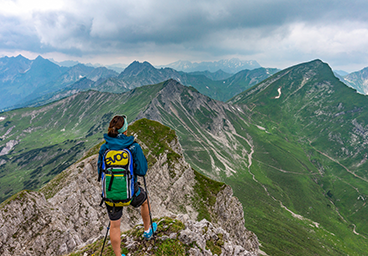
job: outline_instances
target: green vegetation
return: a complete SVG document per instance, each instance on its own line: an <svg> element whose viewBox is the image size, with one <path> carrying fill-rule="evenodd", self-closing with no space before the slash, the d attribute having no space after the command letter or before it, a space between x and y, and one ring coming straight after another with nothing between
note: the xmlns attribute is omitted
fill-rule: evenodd
<svg viewBox="0 0 368 256"><path fill-rule="evenodd" d="M123 233L121 246L122 250L122 253L129 254L133 256L154 255L160 256L163 255L188 255L188 252L191 247L182 243L178 238L179 234L185 227L183 223L179 220L166 217L159 219L153 219L159 224L156 233L156 238L149 241L144 240L143 235L143 225L138 225L128 231ZM71 256L82 256L86 253L89 255L99 255L102 249L103 239L87 246L76 252L69 254ZM110 256L114 255L111 245L107 245L109 241L107 241L102 255ZM128 248L127 245L132 243L131 239L135 242L135 246ZM175 239L168 238L172 234L177 234Z"/></svg>
<svg viewBox="0 0 368 256"><path fill-rule="evenodd" d="M215 242L212 238L211 240L207 240L206 243L206 249L209 249L212 253L213 254L221 255L222 251L221 247L224 243L221 239L217 239Z"/></svg>
<svg viewBox="0 0 368 256"><path fill-rule="evenodd" d="M255 232L260 240L266 252L272 255L306 255L364 255L368 248L365 237L354 234L352 223L359 224L359 233L367 237L368 226L364 225L363 215L368 214L362 198L366 198L368 194L366 183L345 170L350 168L364 177L364 173L355 167L361 160L341 154L340 148L344 147L351 152L363 151L349 141L355 129L351 121L354 117L360 124L366 118L368 113L361 111L368 98L357 94L336 80L328 66L319 61L316 61L288 69L277 74L278 79L265 89L257 86L237 97L235 102L242 106L252 106L249 120L265 128L265 131L253 126L247 128L247 133L251 135L254 145L253 164L249 170L238 171L234 177L227 178L226 182L232 186L234 192L244 205L246 227ZM289 212L279 207L281 203L293 212L303 216L304 220L293 217ZM281 99L275 99L277 88L281 88ZM317 229L313 221L319 224ZM309 80L304 78L310 74ZM358 133L356 139L360 140ZM237 131L242 132L237 126Z"/></svg>
<svg viewBox="0 0 368 256"><path fill-rule="evenodd" d="M143 141L147 148L143 148L143 152L144 152L148 161L149 167L153 166L160 155L165 152L169 158L167 160L170 165L177 162L180 157L177 153L173 151L169 144L176 141L177 139L175 131L168 127L164 126L158 122L146 119L140 119L133 124L129 126L128 133L130 135L134 135L138 141Z"/></svg>
<svg viewBox="0 0 368 256"><path fill-rule="evenodd" d="M212 221L211 214L211 208L215 205L216 201L216 197L219 192L225 188L225 183L215 181L210 179L205 176L194 170L196 183L194 187L195 195L193 199L193 206L197 209L198 213L197 220L200 221L203 219L205 219L211 222Z"/></svg>

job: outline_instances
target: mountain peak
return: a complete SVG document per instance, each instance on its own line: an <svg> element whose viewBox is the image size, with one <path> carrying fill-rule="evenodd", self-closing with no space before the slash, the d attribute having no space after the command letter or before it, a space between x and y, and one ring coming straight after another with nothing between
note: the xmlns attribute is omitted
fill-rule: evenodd
<svg viewBox="0 0 368 256"><path fill-rule="evenodd" d="M24 56L20 54L16 56L15 59L22 60L20 59L24 60L22 59L28 59L24 57Z"/></svg>
<svg viewBox="0 0 368 256"><path fill-rule="evenodd" d="M145 61L142 63L141 63L138 61L134 61L120 74L118 78L120 78L126 76L135 76L142 72L144 70L156 70L149 62Z"/></svg>
<svg viewBox="0 0 368 256"><path fill-rule="evenodd" d="M126 69L128 69L134 67L150 67L154 68L149 62L145 61L141 63L142 62L137 61L133 61Z"/></svg>
<svg viewBox="0 0 368 256"><path fill-rule="evenodd" d="M319 83L326 83L326 87L329 84L336 86L341 87L342 83L334 83L338 80L334 75L330 66L319 59L316 59L311 61L292 66L275 74L255 87L237 95L230 102L234 103L247 102L251 99L258 99L263 102L272 99L279 99L278 94L280 95L281 99L295 96L302 92L309 91L312 87ZM299 86L295 86L295 84L299 84ZM272 98L269 94L273 94ZM277 92L281 89L280 93Z"/></svg>
<svg viewBox="0 0 368 256"><path fill-rule="evenodd" d="M46 60L40 55L39 54L35 60Z"/></svg>

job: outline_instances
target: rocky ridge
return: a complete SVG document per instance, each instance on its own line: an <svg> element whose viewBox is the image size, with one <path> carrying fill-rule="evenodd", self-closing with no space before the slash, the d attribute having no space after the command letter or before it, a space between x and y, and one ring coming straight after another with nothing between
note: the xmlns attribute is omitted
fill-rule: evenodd
<svg viewBox="0 0 368 256"><path fill-rule="evenodd" d="M100 197L100 185L97 181L97 154L76 163L61 173L38 192L30 191L22 191L0 205L0 255L64 255L102 238L105 234L105 227L109 221L104 208L99 207ZM196 231L197 225L206 225L214 229L222 229L225 243L221 244L222 255L240 255L235 253L241 252L245 255L258 255L258 241L256 235L244 228L244 215L242 207L237 198L233 197L231 188L223 184L209 180L192 169L184 160L177 138L165 142L168 146L163 153L158 154L150 150L153 146L138 139L144 138L139 129L135 134L148 158L150 167L147 176L147 186L150 194L153 218L168 216L182 219L186 226L186 239L182 237L182 241L198 241L197 246L191 251L191 255L213 255L205 247L201 246L206 239L205 235ZM123 231L129 230L141 222L141 218L138 209L128 207L124 212L124 216L121 227ZM210 183L214 182L218 185L218 190L207 191L208 198L215 198L215 202L209 202L198 193L198 189L203 183L203 179ZM196 222L202 210L206 211L212 223L206 221ZM154 122L161 130L162 125ZM144 120L141 122L153 122L153 121Z"/></svg>

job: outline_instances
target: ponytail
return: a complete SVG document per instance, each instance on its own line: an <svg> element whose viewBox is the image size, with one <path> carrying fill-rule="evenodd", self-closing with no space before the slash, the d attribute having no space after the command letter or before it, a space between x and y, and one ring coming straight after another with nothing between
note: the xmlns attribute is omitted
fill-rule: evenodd
<svg viewBox="0 0 368 256"><path fill-rule="evenodd" d="M117 127L109 127L108 130L108 136L113 137L117 137L118 133L118 129L115 128Z"/></svg>
<svg viewBox="0 0 368 256"><path fill-rule="evenodd" d="M117 137L119 133L118 130L123 127L124 123L124 118L121 116L114 116L112 120L110 122L108 130L108 136L113 137Z"/></svg>

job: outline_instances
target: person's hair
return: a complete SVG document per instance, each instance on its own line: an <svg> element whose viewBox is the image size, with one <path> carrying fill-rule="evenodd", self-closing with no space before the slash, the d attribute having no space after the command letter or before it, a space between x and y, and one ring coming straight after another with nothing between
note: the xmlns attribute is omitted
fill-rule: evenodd
<svg viewBox="0 0 368 256"><path fill-rule="evenodd" d="M117 137L118 133L118 130L122 128L124 124L124 117L122 116L114 116L112 120L110 122L108 130L108 136L113 137Z"/></svg>

